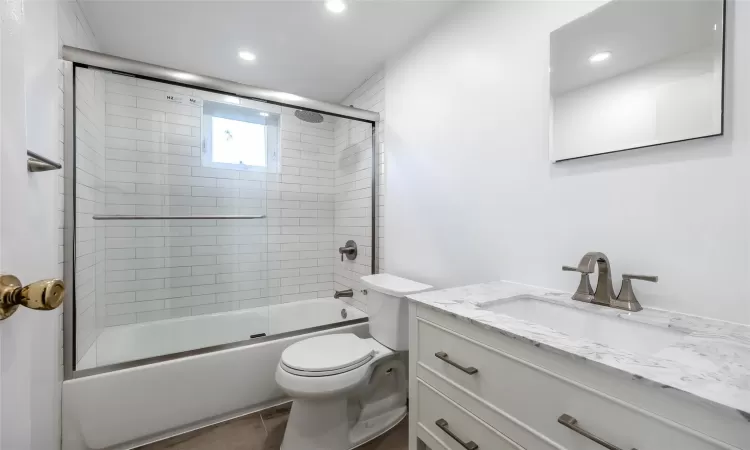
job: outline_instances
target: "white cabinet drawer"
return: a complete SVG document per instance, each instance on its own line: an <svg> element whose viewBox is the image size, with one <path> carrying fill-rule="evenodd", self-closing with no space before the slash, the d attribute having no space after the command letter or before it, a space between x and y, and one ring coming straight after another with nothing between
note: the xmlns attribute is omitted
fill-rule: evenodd
<svg viewBox="0 0 750 450"><path fill-rule="evenodd" d="M580 427L621 449L656 450L674 449L687 450L707 450L726 449L726 446L717 446L700 435L662 418L583 385L475 341L470 340L430 322L418 319L417 377L434 386L448 397L496 429L523 445L536 439L543 444L533 444L535 449L562 448L574 450L601 450L605 447L557 422L563 413L576 418ZM445 352L450 361L465 368L473 367L478 371L470 375L471 370L462 370L435 356L437 352Z"/></svg>
<svg viewBox="0 0 750 450"><path fill-rule="evenodd" d="M418 381L418 429L417 434L426 442L439 442L443 448L450 450L524 450L519 445L479 420L468 412L451 401L423 382Z"/></svg>

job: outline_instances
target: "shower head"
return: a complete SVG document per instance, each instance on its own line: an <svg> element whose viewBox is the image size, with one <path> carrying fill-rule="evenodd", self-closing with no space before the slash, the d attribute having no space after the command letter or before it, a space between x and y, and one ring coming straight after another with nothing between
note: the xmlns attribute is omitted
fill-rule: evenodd
<svg viewBox="0 0 750 450"><path fill-rule="evenodd" d="M303 121L311 123L320 123L324 121L324 116L316 112L309 111L303 110L296 110L294 114L296 117Z"/></svg>

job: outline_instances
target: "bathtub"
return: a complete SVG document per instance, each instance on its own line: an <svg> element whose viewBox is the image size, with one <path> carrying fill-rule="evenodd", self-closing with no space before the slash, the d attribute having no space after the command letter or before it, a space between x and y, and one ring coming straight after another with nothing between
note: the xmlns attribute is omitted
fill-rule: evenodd
<svg viewBox="0 0 750 450"><path fill-rule="evenodd" d="M248 340L254 337L276 335L366 317L361 311L333 298L322 298L228 312L163 320L144 323L109 327L103 330L90 348L76 366L77 371L129 361L144 359Z"/></svg>
<svg viewBox="0 0 750 450"><path fill-rule="evenodd" d="M93 368L78 373L85 376L63 381L63 450L129 448L260 409L286 400L282 391L275 384L274 373L282 351L294 342L313 336L337 333L353 333L363 337L368 337L366 314L337 299L327 298L303 301L247 310L114 327L104 330L80 362ZM145 358L146 364L124 363L133 367L110 371L105 367L93 367ZM203 348L200 352L162 361L158 360L161 355L190 351ZM249 340L250 336L262 333L269 336ZM326 327L341 322L339 327Z"/></svg>

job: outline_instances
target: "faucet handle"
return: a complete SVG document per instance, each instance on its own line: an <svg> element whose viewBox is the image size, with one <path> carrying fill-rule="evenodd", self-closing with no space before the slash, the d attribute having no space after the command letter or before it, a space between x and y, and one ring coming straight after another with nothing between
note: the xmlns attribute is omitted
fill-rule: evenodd
<svg viewBox="0 0 750 450"><path fill-rule="evenodd" d="M348 260L353 260L357 257L358 251L356 242L352 240L348 240L344 247L339 247L338 250L341 256L342 263L344 259L345 254Z"/></svg>
<svg viewBox="0 0 750 450"><path fill-rule="evenodd" d="M632 279L645 281L657 283L658 281L658 276L644 275L622 274L623 280L634 280Z"/></svg>
<svg viewBox="0 0 750 450"><path fill-rule="evenodd" d="M562 270L565 271L576 271L578 272L587 274L594 273L594 270L588 266L580 264L577 266L568 266L566 265L562 266Z"/></svg>
<svg viewBox="0 0 750 450"><path fill-rule="evenodd" d="M586 302L591 302L593 299L594 291L591 285L589 277L587 272L580 271L578 267L569 266L565 265L561 267L563 271L578 272L581 274L581 277L578 288L572 297L573 299Z"/></svg>
<svg viewBox="0 0 750 450"><path fill-rule="evenodd" d="M658 276L643 275L623 274L623 280L620 292L617 297L612 306L618 308L630 311L639 311L643 309L636 297L632 287L632 280L639 280L651 282L658 282Z"/></svg>

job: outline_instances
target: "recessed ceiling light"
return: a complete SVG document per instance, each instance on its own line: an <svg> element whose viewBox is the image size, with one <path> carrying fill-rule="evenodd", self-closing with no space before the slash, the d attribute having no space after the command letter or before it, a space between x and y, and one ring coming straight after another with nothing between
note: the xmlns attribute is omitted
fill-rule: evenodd
<svg viewBox="0 0 750 450"><path fill-rule="evenodd" d="M606 51L604 52L600 52L593 55L589 58L590 63L595 63L602 62L609 59L611 56L611 52Z"/></svg>
<svg viewBox="0 0 750 450"><path fill-rule="evenodd" d="M338 14L343 12L346 8L346 3L342 0L327 0L325 3L327 9L332 12Z"/></svg>
<svg viewBox="0 0 750 450"><path fill-rule="evenodd" d="M243 60L248 61L253 61L256 59L256 55L248 51L239 51L238 53L238 57Z"/></svg>
<svg viewBox="0 0 750 450"><path fill-rule="evenodd" d="M270 115L266 112L261 112L260 115L264 117L268 117Z"/></svg>

